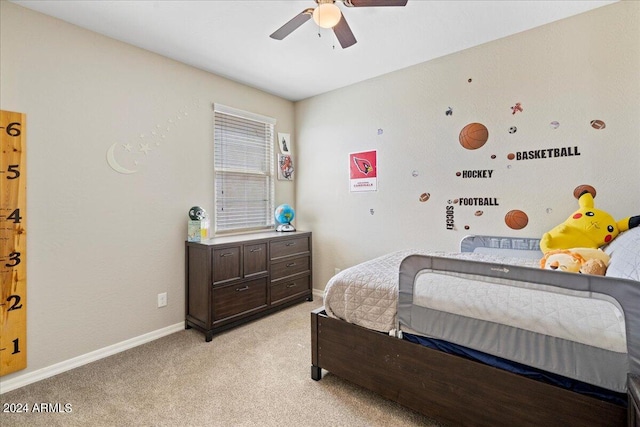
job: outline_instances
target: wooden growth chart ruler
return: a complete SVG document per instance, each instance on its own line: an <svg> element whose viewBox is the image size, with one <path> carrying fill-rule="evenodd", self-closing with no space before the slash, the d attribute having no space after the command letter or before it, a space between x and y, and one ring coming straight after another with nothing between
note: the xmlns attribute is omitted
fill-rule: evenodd
<svg viewBox="0 0 640 427"><path fill-rule="evenodd" d="M1 278L0 297L0 376L26 368L27 360L26 343L26 190L26 134L25 114L0 110L0 274Z"/></svg>

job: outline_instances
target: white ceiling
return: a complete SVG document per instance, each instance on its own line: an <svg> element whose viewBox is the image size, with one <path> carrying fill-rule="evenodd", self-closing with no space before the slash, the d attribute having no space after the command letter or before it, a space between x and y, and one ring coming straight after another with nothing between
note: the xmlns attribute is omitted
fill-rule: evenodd
<svg viewBox="0 0 640 427"><path fill-rule="evenodd" d="M315 6L314 0L241 0L177 1L127 0L12 0L17 4L58 18L71 23L293 101L299 100L539 26L615 2L590 0L552 1L479 1L443 1L409 0L406 7L348 8L337 1L359 43L343 50L329 29L320 31L311 19L282 41L272 40L269 35L304 9Z"/></svg>

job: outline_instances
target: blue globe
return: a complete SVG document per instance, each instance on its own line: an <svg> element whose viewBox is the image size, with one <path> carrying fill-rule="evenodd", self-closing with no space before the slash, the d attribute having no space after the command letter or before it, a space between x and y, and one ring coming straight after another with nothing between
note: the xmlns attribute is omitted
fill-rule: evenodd
<svg viewBox="0 0 640 427"><path fill-rule="evenodd" d="M287 204L282 204L275 209L274 216L277 221L282 224L288 224L295 218L295 213L292 207Z"/></svg>

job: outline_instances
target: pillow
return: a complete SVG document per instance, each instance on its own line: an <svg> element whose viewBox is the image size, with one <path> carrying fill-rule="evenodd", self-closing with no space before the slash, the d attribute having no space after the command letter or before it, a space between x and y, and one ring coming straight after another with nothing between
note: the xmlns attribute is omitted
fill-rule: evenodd
<svg viewBox="0 0 640 427"><path fill-rule="evenodd" d="M607 269L606 276L622 278L640 281L640 227L635 227L618 235L611 243L604 248L604 251L611 256L611 260Z"/></svg>

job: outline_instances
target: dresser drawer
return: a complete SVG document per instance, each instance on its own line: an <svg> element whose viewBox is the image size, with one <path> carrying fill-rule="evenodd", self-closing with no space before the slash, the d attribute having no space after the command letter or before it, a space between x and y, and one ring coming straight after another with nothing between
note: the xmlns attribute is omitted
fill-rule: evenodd
<svg viewBox="0 0 640 427"><path fill-rule="evenodd" d="M281 261L271 263L271 279L272 281L296 274L309 271L310 269L310 261L309 256L305 256L301 257L291 258Z"/></svg>
<svg viewBox="0 0 640 427"><path fill-rule="evenodd" d="M274 241L270 242L270 247L271 259L275 259L287 256L304 253L308 253L310 250L309 239L307 235L303 237L291 238L292 239Z"/></svg>
<svg viewBox="0 0 640 427"><path fill-rule="evenodd" d="M293 296L298 295L302 293L309 292L310 288L310 276L305 276L290 280L285 280L271 286L271 304L274 304Z"/></svg>
<svg viewBox="0 0 640 427"><path fill-rule="evenodd" d="M253 276L258 274L267 273L267 243L257 244L245 245L243 250L244 264L244 273L245 277Z"/></svg>
<svg viewBox="0 0 640 427"><path fill-rule="evenodd" d="M212 251L213 283L218 283L240 278L242 273L241 270L241 261L240 256L241 250L241 246L234 246L225 248L215 249Z"/></svg>
<svg viewBox="0 0 640 427"><path fill-rule="evenodd" d="M264 307L267 305L267 279L263 278L244 282L237 284L218 287L213 287L213 322Z"/></svg>

